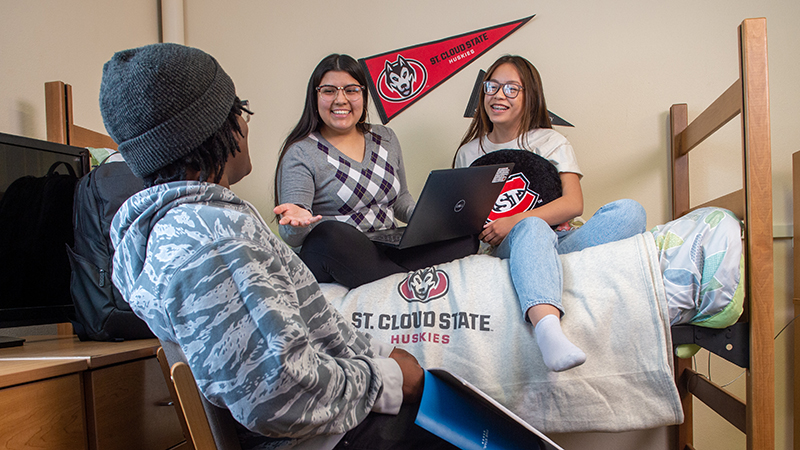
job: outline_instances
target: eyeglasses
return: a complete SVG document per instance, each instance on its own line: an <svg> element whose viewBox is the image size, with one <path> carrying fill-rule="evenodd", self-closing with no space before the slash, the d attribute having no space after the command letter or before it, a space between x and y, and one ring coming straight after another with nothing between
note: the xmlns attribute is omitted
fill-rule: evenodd
<svg viewBox="0 0 800 450"><path fill-rule="evenodd" d="M321 97L325 100L330 101L334 100L338 95L338 91L344 91L345 96L348 100L353 101L361 99L364 86L352 84L340 87L329 85L323 85L316 87L316 89Z"/></svg>
<svg viewBox="0 0 800 450"><path fill-rule="evenodd" d="M511 99L516 98L519 94L524 88L516 84L507 83L503 84L493 81L484 81L483 86L484 93L487 95L493 95L497 94L501 87L505 96Z"/></svg>
<svg viewBox="0 0 800 450"><path fill-rule="evenodd" d="M250 118L250 116L254 114L249 108L249 100L241 100L240 103L240 107L242 111L242 116L245 122L249 124Z"/></svg>

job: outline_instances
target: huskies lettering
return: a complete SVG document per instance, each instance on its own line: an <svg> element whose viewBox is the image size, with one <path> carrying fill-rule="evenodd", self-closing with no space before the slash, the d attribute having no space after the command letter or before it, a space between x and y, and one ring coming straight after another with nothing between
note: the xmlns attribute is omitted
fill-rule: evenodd
<svg viewBox="0 0 800 450"><path fill-rule="evenodd" d="M452 64L460 60L468 57L474 54L476 50L472 49L457 55L449 59L448 58L448 63Z"/></svg>
<svg viewBox="0 0 800 450"><path fill-rule="evenodd" d="M434 267L430 267L412 272L398 285L398 291L403 298L410 302L416 301L426 303L432 300L446 295L449 289L449 278L445 272L438 270Z"/></svg>
<svg viewBox="0 0 800 450"><path fill-rule="evenodd" d="M390 343L394 345L399 344L412 344L424 342L428 342L438 344L450 344L450 336L445 334L425 332L411 334L395 335L390 336Z"/></svg>

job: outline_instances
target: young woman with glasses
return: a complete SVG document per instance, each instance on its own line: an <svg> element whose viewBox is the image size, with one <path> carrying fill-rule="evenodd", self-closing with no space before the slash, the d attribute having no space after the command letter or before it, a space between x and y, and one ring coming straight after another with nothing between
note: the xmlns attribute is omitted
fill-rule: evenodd
<svg viewBox="0 0 800 450"><path fill-rule="evenodd" d="M561 304L562 270L558 255L625 238L645 232L646 216L642 206L633 200L621 200L605 205L580 228L559 227L557 232L552 228L569 221L583 213L583 198L580 181L582 176L573 148L567 139L552 128L538 71L528 60L519 56L507 55L498 59L487 71L477 111L454 158L454 167L466 167L484 154L503 149L531 151L554 163L559 173L562 187L562 197L527 211L499 218L487 224L478 239L493 246L492 253L496 256L509 259L511 277L518 295L525 319L532 323L544 361L551 370L562 371L584 363L586 355L566 338L561 329L560 318L564 311Z"/></svg>
<svg viewBox="0 0 800 450"><path fill-rule="evenodd" d="M284 143L278 160L275 184L275 214L279 216L279 231L282 238L296 250L319 282L336 282L351 288L397 273L417 270L473 254L477 249L477 238L473 236L400 250L373 243L362 232L396 227L395 218L407 223L416 205L407 188L401 149L397 136L390 128L367 123L368 94L366 77L360 65L349 55L332 54L322 60L313 71L308 83L304 109L299 121Z"/></svg>

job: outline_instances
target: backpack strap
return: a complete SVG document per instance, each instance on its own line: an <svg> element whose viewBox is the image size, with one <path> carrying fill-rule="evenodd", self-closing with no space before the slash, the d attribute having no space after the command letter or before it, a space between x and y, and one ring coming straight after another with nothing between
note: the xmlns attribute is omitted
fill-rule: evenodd
<svg viewBox="0 0 800 450"><path fill-rule="evenodd" d="M120 151L114 151L110 153L98 164L98 168L101 165L105 164L110 158L120 153L118 152Z"/></svg>
<svg viewBox="0 0 800 450"><path fill-rule="evenodd" d="M60 161L51 165L47 173L47 177L54 175L59 166L63 164L66 167L68 172L72 177L76 177L75 171L71 164L64 161Z"/></svg>

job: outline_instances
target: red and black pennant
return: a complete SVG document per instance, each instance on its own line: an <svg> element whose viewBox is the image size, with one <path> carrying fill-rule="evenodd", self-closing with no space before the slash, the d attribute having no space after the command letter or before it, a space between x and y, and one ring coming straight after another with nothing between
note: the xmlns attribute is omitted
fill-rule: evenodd
<svg viewBox="0 0 800 450"><path fill-rule="evenodd" d="M369 87L383 124L387 123L393 118L497 44L532 19L533 15L522 19L435 41L388 52L358 60L367 74Z"/></svg>

